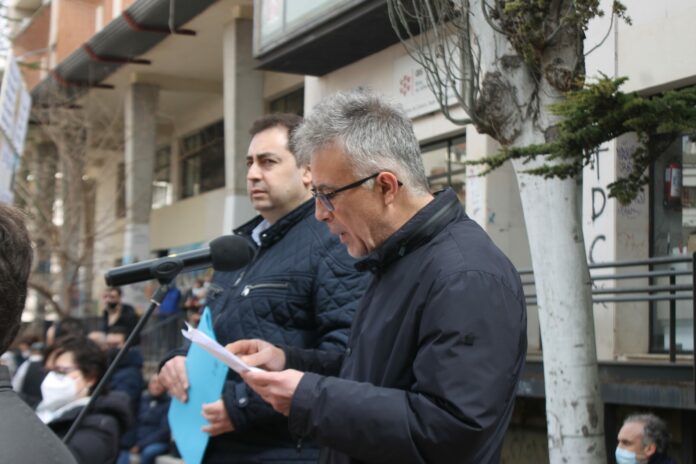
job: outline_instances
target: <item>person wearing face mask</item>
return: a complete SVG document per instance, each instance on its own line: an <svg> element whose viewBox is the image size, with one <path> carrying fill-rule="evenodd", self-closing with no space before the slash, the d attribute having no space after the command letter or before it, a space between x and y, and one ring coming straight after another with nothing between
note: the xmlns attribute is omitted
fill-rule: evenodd
<svg viewBox="0 0 696 464"><path fill-rule="evenodd" d="M36 411L39 418L59 437L65 436L81 411L88 402L93 389L106 371L106 362L105 355L94 342L84 337L68 337L59 341L52 351L53 365L41 385L42 400ZM130 426L133 419L129 406L129 399L125 393L114 391L102 394L95 402L93 406L67 445L78 463L115 463L119 452L119 438Z"/></svg>
<svg viewBox="0 0 696 464"><path fill-rule="evenodd" d="M618 434L618 443L615 454L617 464L677 464L674 460L667 455L669 443L669 435L664 421L652 414L635 414L626 418Z"/></svg>
<svg viewBox="0 0 696 464"><path fill-rule="evenodd" d="M40 421L27 404L23 402L11 386L9 371L6 366L0 366L0 446L2 462L15 463L42 463L71 464L76 462L74 457L61 441ZM33 256L30 237L24 223L24 217L18 209L11 207L0 202L0 283L0 348L0 353L7 349L19 330L27 292L27 284Z"/></svg>
<svg viewBox="0 0 696 464"><path fill-rule="evenodd" d="M137 324L139 317L132 306L121 301L122 294L120 288L116 287L109 287L104 292L102 298L103 302L102 329L103 333L108 333L110 328L116 326L126 327L128 336ZM135 341L136 346L139 342L139 336Z"/></svg>

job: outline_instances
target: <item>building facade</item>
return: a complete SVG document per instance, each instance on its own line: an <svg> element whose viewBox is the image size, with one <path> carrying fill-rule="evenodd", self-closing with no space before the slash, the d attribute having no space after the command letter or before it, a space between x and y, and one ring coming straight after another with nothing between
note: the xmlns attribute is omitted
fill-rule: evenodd
<svg viewBox="0 0 696 464"><path fill-rule="evenodd" d="M13 35L15 56L27 63L38 63L35 69L24 69L35 102L50 102L55 93L71 93L92 119L108 122L89 127L94 137L112 130L117 136L89 147L84 176L94 181L93 258L85 267L96 276L115 265L196 248L247 220L253 214L245 193L245 159L249 124L268 111L310 112L315 103L338 90L367 85L401 103L413 120L432 187L453 186L470 216L483 227L520 270L531 268L527 234L514 172L509 164L482 178L462 162L497 152L499 145L470 125L460 126L447 121L426 85L424 73L412 60L391 29L385 1L347 0L296 2L288 0L149 1L107 0L16 0L13 11L26 18ZM674 356L670 359L669 300L605 301L593 306L609 451L615 446L615 434L625 414L649 408L669 421L676 456L684 463L694 462L693 297L674 303ZM650 183L633 203L623 206L608 197L607 186L631 168L631 155L638 142L627 135L603 145L583 173L582 218L589 263L639 261L658 256L690 257L696 249L696 147L693 134L685 134L651 167ZM624 89L648 96L696 84L696 58L689 48L696 38L691 22L696 16L696 7L691 0L635 0L628 5L632 26L605 16L590 23L585 50L598 46L587 58L587 76L628 76ZM536 306L529 304L529 359L506 449L507 458L525 456L528 462L542 462L546 448L543 397L542 348ZM609 292L641 286L668 284L667 277L595 280L597 289ZM675 285L690 286L692 265L688 262L649 265L650 270L676 269ZM637 269L614 267L593 269L593 275L624 275ZM144 304L143 288L129 288L129 298ZM96 296L104 284L96 278L90 292Z"/></svg>

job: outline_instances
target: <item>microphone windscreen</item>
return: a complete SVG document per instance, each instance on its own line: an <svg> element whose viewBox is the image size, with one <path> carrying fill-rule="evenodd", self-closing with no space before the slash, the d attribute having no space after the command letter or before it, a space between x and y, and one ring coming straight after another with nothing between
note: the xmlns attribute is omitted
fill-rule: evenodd
<svg viewBox="0 0 696 464"><path fill-rule="evenodd" d="M235 235L226 235L217 238L210 242L209 246L214 270L219 271L234 271L246 265L253 259L255 252L254 248L248 239Z"/></svg>

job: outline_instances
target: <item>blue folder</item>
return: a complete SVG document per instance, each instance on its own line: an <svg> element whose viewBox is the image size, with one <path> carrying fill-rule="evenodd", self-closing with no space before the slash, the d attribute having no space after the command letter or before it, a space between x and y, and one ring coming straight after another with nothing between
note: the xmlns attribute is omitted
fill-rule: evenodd
<svg viewBox="0 0 696 464"><path fill-rule="evenodd" d="M213 357L198 346L191 344L186 358L186 369L189 381L188 400L185 404L172 397L168 418L172 434L180 454L186 464L201 464L210 435L200 430L209 423L202 417L202 405L216 401L220 398L228 370L227 366ZM210 309L206 307L200 320L198 329L215 339Z"/></svg>

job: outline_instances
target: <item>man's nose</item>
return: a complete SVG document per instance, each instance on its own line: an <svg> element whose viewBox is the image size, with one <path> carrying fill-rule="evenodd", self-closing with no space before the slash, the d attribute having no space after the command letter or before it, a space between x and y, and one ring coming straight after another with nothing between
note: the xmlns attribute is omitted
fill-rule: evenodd
<svg viewBox="0 0 696 464"><path fill-rule="evenodd" d="M315 217L318 221L327 222L331 217L331 212L323 203L319 198L315 198Z"/></svg>
<svg viewBox="0 0 696 464"><path fill-rule="evenodd" d="M253 163L251 164L250 164L247 170L247 176L246 176L248 180L255 180L260 179L260 170L258 167L257 163Z"/></svg>

